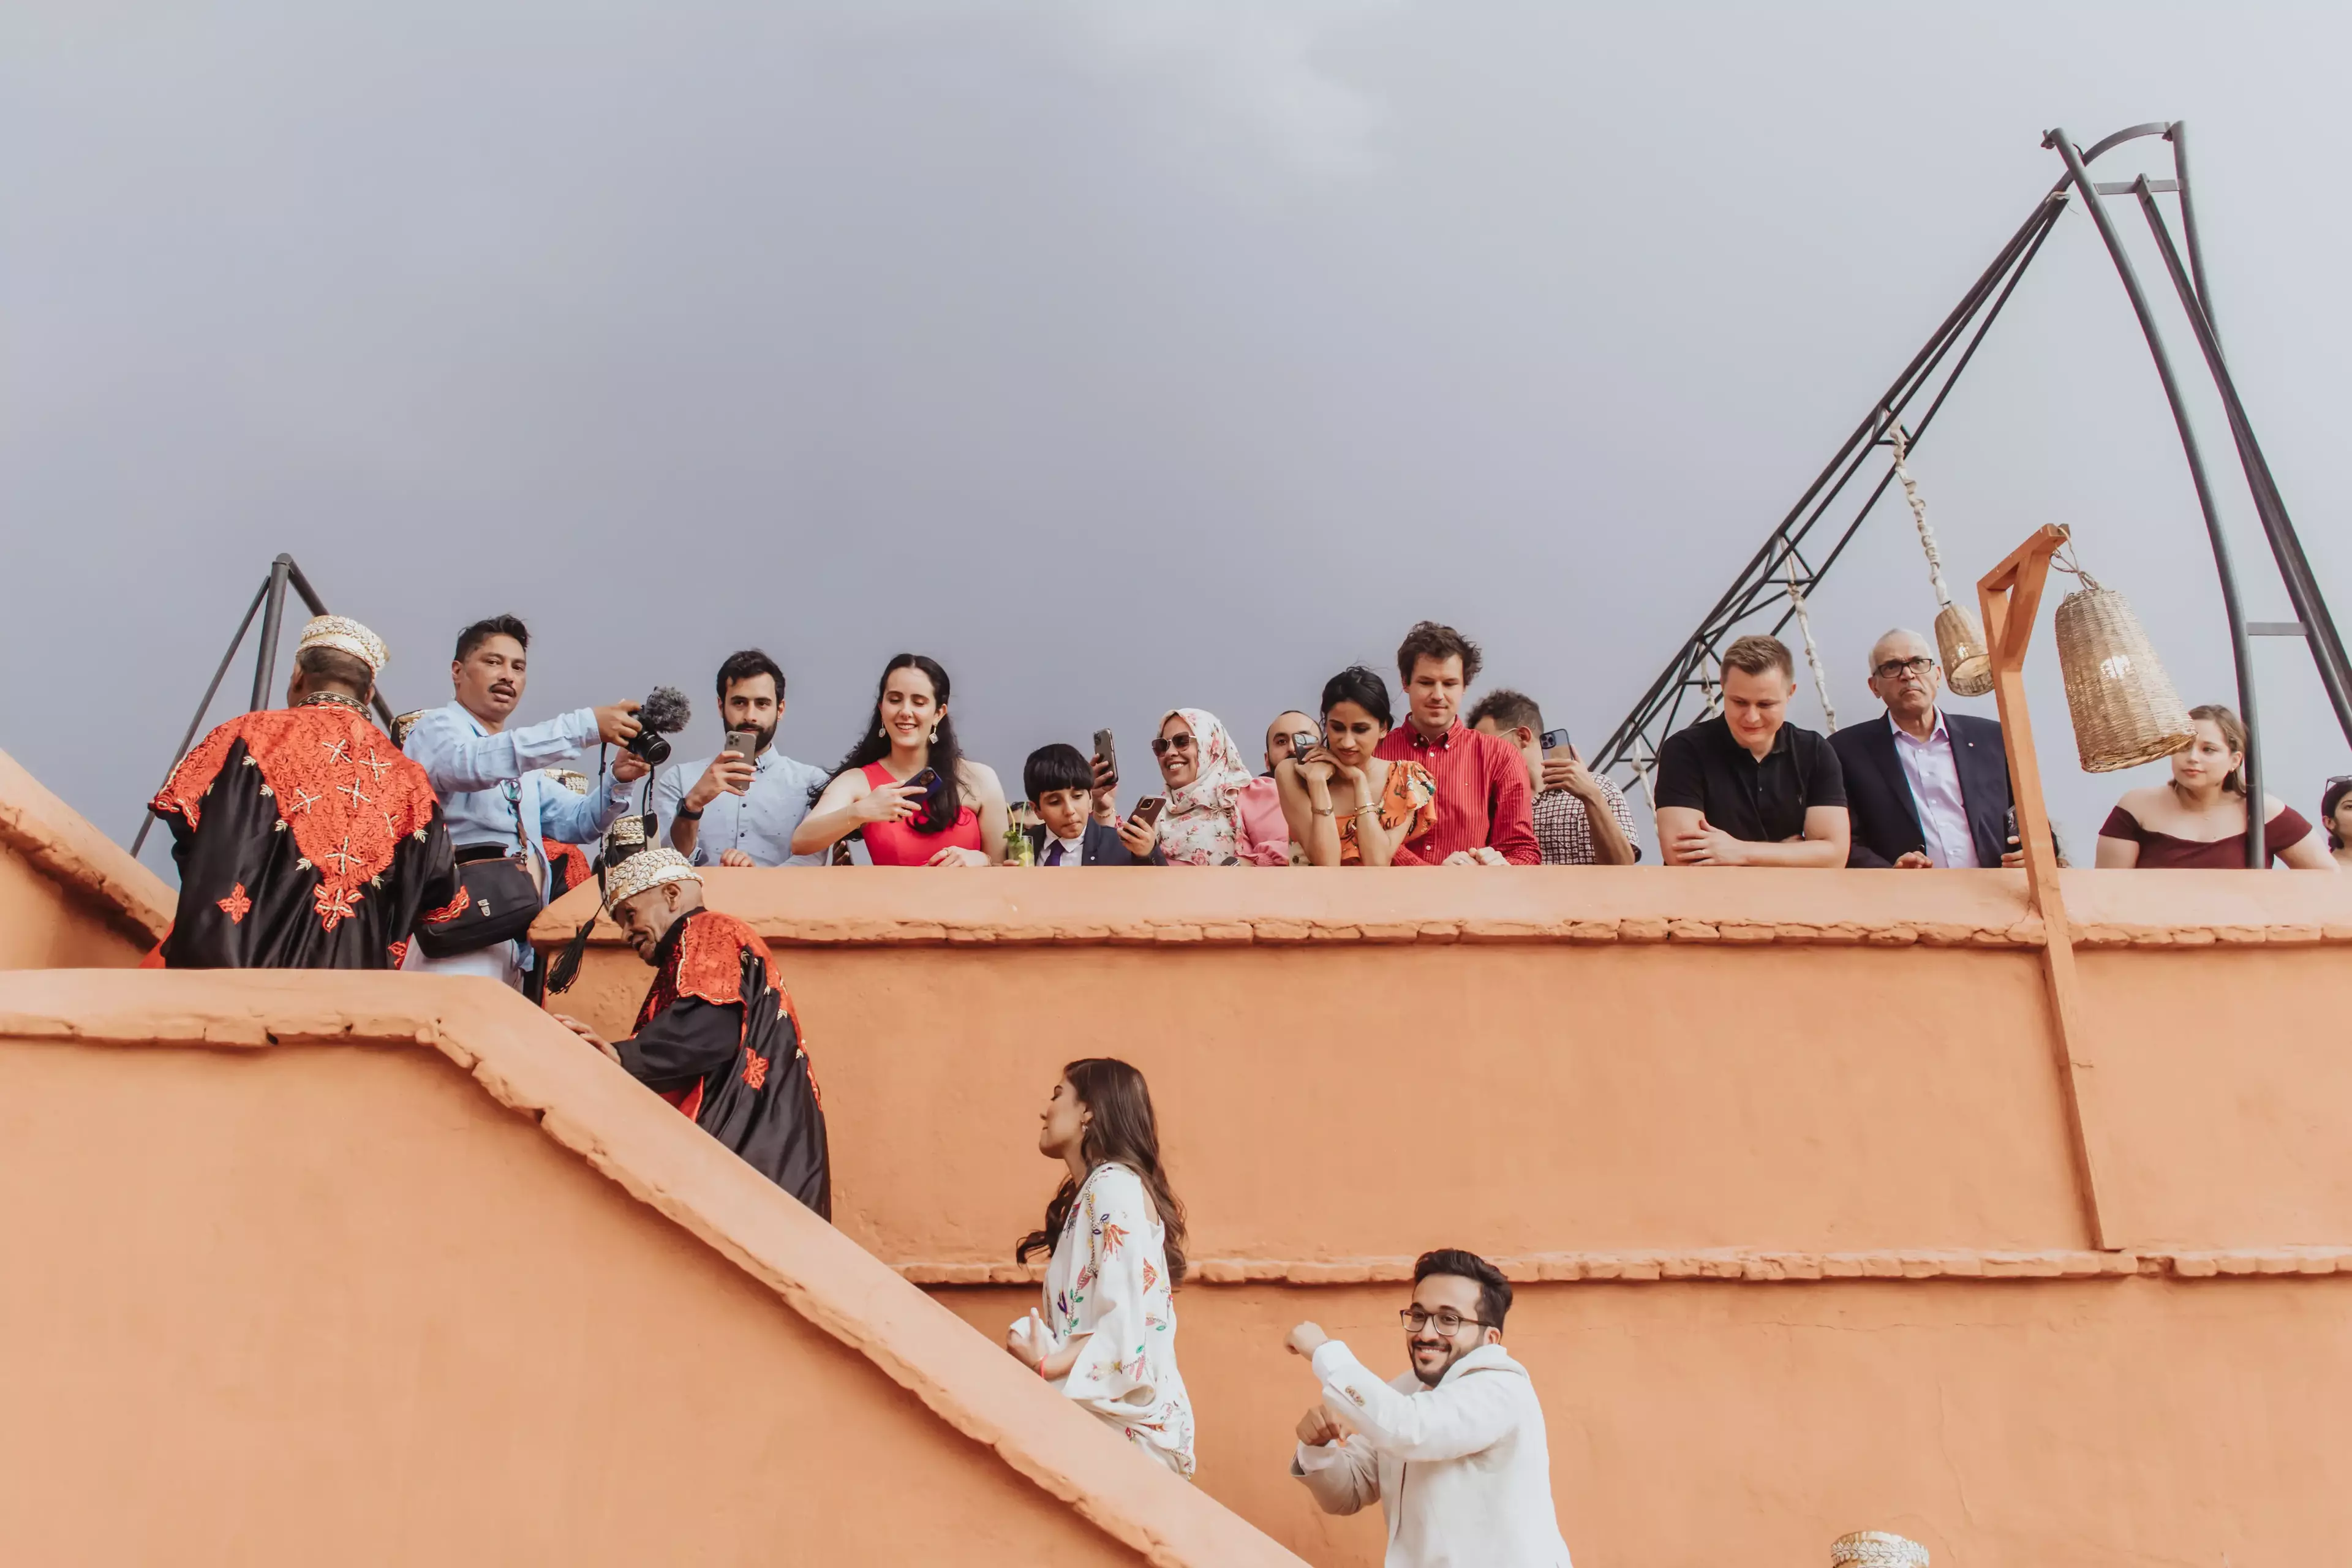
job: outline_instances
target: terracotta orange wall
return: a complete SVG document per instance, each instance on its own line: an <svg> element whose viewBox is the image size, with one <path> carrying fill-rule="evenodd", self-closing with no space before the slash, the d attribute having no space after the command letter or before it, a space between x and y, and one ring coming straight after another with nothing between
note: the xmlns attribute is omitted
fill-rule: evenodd
<svg viewBox="0 0 2352 1568"><path fill-rule="evenodd" d="M1323 873L1026 878L1017 872L718 872L709 895L768 934L806 1028L832 1121L841 1226L890 1261L952 1272L1002 1262L1037 1214L1050 1171L1028 1153L1042 1097L1070 1057L1120 1055L1150 1075L1203 1257L1309 1261L1413 1256L1437 1236L1496 1255L1636 1247L1807 1249L2078 1247L2090 1242L2072 1160L2038 942L2019 874L1681 873L1633 869L1366 879ZM2100 1133L2118 1159L2102 1204L2113 1241L2210 1247L2352 1240L2352 884L2273 875L2270 924L2200 925L2194 889L2155 875L2079 873L2106 943L2080 949L2105 1096ZM563 1007L625 1031L650 973L625 946L600 944Z"/></svg>
<svg viewBox="0 0 2352 1568"><path fill-rule="evenodd" d="M1180 1298L1182 1363L1201 1416L1202 1486L1310 1562L1378 1563L1378 1521L1326 1520L1283 1474L1288 1433L1313 1390L1280 1335L1312 1316L1396 1370L1408 1259L1427 1246L1465 1245L1501 1258L1523 1285L1509 1332L1547 1402L1562 1521L1580 1562L1701 1562L1733 1542L1759 1561L1809 1561L1846 1529L1897 1528L1938 1548L1938 1560L2279 1560L2332 1551L2352 1519L2343 1409L2351 1402L2352 1261L2352 889L2322 879L2070 875L2108 1165L2100 1207L2120 1251L2092 1252L2069 1144L2040 944L2019 875L1675 873L1626 872L1095 876L717 873L709 892L767 933L812 1037L835 1141L840 1224L992 1338L1034 1298L1006 1260L1055 1176L1032 1151L1038 1102L1066 1058L1115 1053L1150 1074L1202 1275ZM569 1006L624 1028L649 974L625 949L601 945Z"/></svg>
<svg viewBox="0 0 2352 1568"><path fill-rule="evenodd" d="M1535 1284L1519 1288L1507 1332L1510 1350L1529 1367L1543 1400L1561 1527L1578 1563L1819 1563L1828 1542L1851 1529L1893 1529L1929 1545L1936 1563L2333 1562L2352 1519L2352 1449L2345 1408L2352 1392L2352 1277L2259 1279L1780 1283ZM1381 1561L1378 1515L1328 1518L1286 1474L1293 1425L1316 1396L1310 1373L1280 1346L1291 1322L1317 1320L1385 1373L1402 1371L1400 1285L1192 1287L1178 1297L1182 1367L1199 1409L1202 1486L1311 1563L1371 1568ZM1010 1287L942 1289L942 1299L982 1331L997 1332L1034 1299Z"/></svg>
<svg viewBox="0 0 2352 1568"><path fill-rule="evenodd" d="M0 970L63 967L122 967L136 964L168 928L173 895L164 883L38 784L5 752L0 752Z"/></svg>
<svg viewBox="0 0 2352 1568"><path fill-rule="evenodd" d="M1292 1561L1043 1387L522 1002L486 983L407 976L97 974L0 977L0 1556L23 1563L1104 1563Z"/></svg>

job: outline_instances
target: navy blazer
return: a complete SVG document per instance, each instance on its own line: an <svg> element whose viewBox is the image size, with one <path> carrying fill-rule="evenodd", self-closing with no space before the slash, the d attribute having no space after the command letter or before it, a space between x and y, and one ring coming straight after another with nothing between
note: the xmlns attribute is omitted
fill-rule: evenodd
<svg viewBox="0 0 2352 1568"><path fill-rule="evenodd" d="M1924 831L1887 715L1883 711L1869 720L1836 731L1829 737L1843 768L1851 828L1850 867L1890 867L1904 853L1925 848ZM1969 824L1979 867L1998 867L2007 847L2006 816L2012 800L2001 729L1996 721L1946 710L1941 714L1953 750Z"/></svg>
<svg viewBox="0 0 2352 1568"><path fill-rule="evenodd" d="M1119 839L1117 829L1090 818L1086 823L1081 840L1080 866L1097 866L1168 865L1165 854L1156 845L1149 860L1139 860ZM1033 826L1026 830L1039 863L1043 863L1047 839L1045 829L1041 826Z"/></svg>

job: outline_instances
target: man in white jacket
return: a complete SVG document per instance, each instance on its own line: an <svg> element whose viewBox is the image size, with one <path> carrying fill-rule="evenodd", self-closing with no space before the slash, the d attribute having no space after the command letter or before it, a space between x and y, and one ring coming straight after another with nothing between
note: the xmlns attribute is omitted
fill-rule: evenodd
<svg viewBox="0 0 2352 1568"><path fill-rule="evenodd" d="M1300 1323L1289 1335L1288 1349L1309 1359L1323 1391L1321 1402L1302 1417L1290 1474L1306 1485L1327 1513L1352 1514L1377 1499L1383 1504L1388 1530L1385 1568L1569 1568L1570 1557L1553 1510L1545 1423L1530 1378L1500 1344L1512 1287L1495 1266L1466 1251L1444 1249L1424 1254L1416 1263L1412 1304L1402 1312L1412 1370L1384 1383L1314 1322Z"/></svg>

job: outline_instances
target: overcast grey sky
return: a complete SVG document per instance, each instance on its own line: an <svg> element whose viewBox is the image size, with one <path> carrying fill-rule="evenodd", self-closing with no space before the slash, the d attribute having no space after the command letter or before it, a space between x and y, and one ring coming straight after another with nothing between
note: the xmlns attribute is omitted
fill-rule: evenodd
<svg viewBox="0 0 2352 1568"><path fill-rule="evenodd" d="M394 705L441 703L457 626L511 608L535 628L527 720L677 682L698 702L696 751L715 749L709 673L733 647L763 644L790 671L785 750L829 764L855 737L885 657L911 647L948 664L969 749L1009 777L1033 745L1115 727L1135 778L1160 709L1205 705L1244 742L1351 660L1384 668L1406 624L1439 616L1485 642L1490 683L1522 685L1588 743L1613 726L1822 463L2060 170L2038 139L2053 123L2085 142L2144 119L2191 122L2215 300L2235 367L2324 584L2352 615L2341 435L2347 337L2344 8L2175 5L1635 7L1309 3L630 4L19 2L0 23L0 474L12 593L0 629L0 745L123 841L268 557L290 549L330 600L388 638ZM1958 586L2044 521L2072 522L2084 564L2135 602L2188 701L2233 695L2211 561L2156 379L2094 231L2070 213L1915 462ZM1815 618L1842 719L1864 717L1868 642L1934 612L1907 517L1890 499L1820 593ZM2258 644L2273 787L2306 814L2347 755L2298 643ZM2080 774L2044 623L2032 687L2055 812L2080 848L2130 776ZM2254 616L2289 617L2215 415L2207 415Z"/></svg>

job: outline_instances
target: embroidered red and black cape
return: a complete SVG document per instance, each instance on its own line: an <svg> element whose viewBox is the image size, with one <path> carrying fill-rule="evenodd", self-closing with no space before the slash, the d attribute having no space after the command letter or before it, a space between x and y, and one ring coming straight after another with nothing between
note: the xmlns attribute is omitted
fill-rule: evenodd
<svg viewBox="0 0 2352 1568"><path fill-rule="evenodd" d="M564 893L593 879L593 870L583 847L575 844L562 843L551 838L542 838L542 847L550 869L550 885L547 897L551 903Z"/></svg>
<svg viewBox="0 0 2352 1568"><path fill-rule="evenodd" d="M251 712L215 728L175 769L149 806L171 829L182 882L174 923L160 952L165 968L397 968L412 930L425 920L448 918L462 895L439 803L424 773L360 711L337 703Z"/></svg>
<svg viewBox="0 0 2352 1568"><path fill-rule="evenodd" d="M634 1037L615 1043L627 1070L820 1216L830 1218L829 1156L824 1118L793 1005L774 978L772 954L751 927L730 916L701 908L674 922L653 955L657 973L638 1016Z"/></svg>

